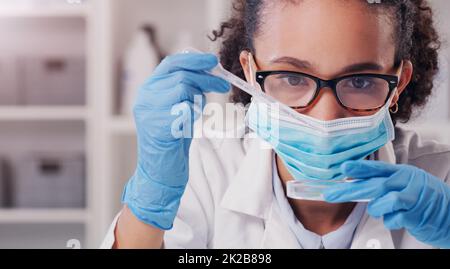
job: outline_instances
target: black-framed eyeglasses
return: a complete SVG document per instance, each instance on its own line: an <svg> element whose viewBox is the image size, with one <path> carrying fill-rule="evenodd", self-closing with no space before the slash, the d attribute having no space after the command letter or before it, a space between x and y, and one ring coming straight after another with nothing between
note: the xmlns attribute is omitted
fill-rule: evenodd
<svg viewBox="0 0 450 269"><path fill-rule="evenodd" d="M330 80L323 80L317 77L304 73L289 71L258 71L256 74L256 80L259 84L264 92L274 98L278 101L289 106L294 109L301 109L306 108L313 104L322 89L327 87L331 88L340 105L349 110L362 112L378 110L384 106L387 102L392 93L398 85L399 81L398 76L378 74L356 74L345 76Z"/></svg>

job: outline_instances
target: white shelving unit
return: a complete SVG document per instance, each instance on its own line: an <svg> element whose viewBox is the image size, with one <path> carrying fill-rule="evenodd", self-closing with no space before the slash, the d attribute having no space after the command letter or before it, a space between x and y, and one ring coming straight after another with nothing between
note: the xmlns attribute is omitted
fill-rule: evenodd
<svg viewBox="0 0 450 269"><path fill-rule="evenodd" d="M43 18L56 17L60 18L75 17L84 17L89 15L89 11L91 7L87 4L75 5L77 4L66 4L68 5L54 6L49 6L41 8L37 5L33 6L18 6L20 7L12 6L0 7L0 17L6 17L15 18L19 17L24 18L28 17L30 18L45 17Z"/></svg>
<svg viewBox="0 0 450 269"><path fill-rule="evenodd" d="M12 107L4 106L0 106L0 121L44 121L42 120L51 121L58 121L77 120L81 121L85 120L88 113L86 107L34 107L26 106L28 107L10 106Z"/></svg>
<svg viewBox="0 0 450 269"><path fill-rule="evenodd" d="M135 133L135 125L134 120L127 116L115 116L110 119L110 120L108 124L109 128L109 130L112 134L121 135L134 135Z"/></svg>
<svg viewBox="0 0 450 269"><path fill-rule="evenodd" d="M30 224L37 223L84 223L88 220L88 215L86 210L80 209L16 209L4 210L0 210L1 224L8 223L12 224L17 223L26 223Z"/></svg>
<svg viewBox="0 0 450 269"><path fill-rule="evenodd" d="M89 95L84 106L28 106L24 105L0 106L0 124L3 134L16 136L17 129L21 132L18 136L25 137L30 124L36 128L42 125L43 130L49 126L58 130L65 130L78 139L84 141L84 145L76 145L85 151L88 170L85 177L87 199L85 208L67 209L40 208L38 209L0 208L0 218L1 248L15 247L19 248L30 247L40 247L65 248L67 240L74 239L80 240L82 247L91 247L95 246L89 240L92 229L92 202L89 198L90 194L95 193L92 182L92 158L95 148L91 146L93 138L92 134L97 132L91 127L95 126L91 106L95 103ZM95 42L93 33L95 26L93 13L95 8L94 3L88 4L70 5L65 0L55 5L16 6L14 1L1 1L0 6L0 19L17 22L55 19L63 21L68 20L79 20L85 22L85 41L82 48L77 48L84 52L87 66L87 86L84 90L88 93L93 91L92 80L95 76L92 71L96 61L92 47ZM34 55L33 46L27 47L21 44L22 51ZM31 130L29 137L30 143L35 139L34 135ZM13 125L14 131L6 130ZM58 143L53 146L58 147Z"/></svg>

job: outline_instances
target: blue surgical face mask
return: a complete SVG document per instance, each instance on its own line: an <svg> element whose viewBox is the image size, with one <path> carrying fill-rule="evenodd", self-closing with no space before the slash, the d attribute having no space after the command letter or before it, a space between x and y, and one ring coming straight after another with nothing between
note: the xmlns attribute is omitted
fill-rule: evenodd
<svg viewBox="0 0 450 269"><path fill-rule="evenodd" d="M346 161L364 159L395 138L393 123L389 111L389 106L393 97L394 93L385 106L374 115L368 116L343 118L330 121L323 121L298 113L295 118L278 109L274 104L253 100L250 106L246 117L247 125L260 137L269 143L278 155L282 159L288 170L295 180L341 180L346 178L340 171L340 166Z"/></svg>

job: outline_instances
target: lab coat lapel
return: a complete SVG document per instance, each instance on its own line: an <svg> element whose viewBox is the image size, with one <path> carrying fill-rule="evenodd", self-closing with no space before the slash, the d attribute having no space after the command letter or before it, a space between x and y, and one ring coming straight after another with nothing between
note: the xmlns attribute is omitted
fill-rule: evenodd
<svg viewBox="0 0 450 269"><path fill-rule="evenodd" d="M263 219L264 223L264 232L261 241L261 248L300 248L295 236L279 214L278 208L274 199L272 177L273 152L270 146L264 141L258 138L246 138L248 143L247 153L233 181L227 189L221 202L221 206L226 209Z"/></svg>
<svg viewBox="0 0 450 269"><path fill-rule="evenodd" d="M297 240L295 235L289 227L286 222L284 222L279 213L279 209L277 204L275 200L273 200L269 216L265 223L265 229L261 244L261 249L298 249L302 248Z"/></svg>
<svg viewBox="0 0 450 269"><path fill-rule="evenodd" d="M272 185L272 151L263 140L256 138L247 138L248 147L246 156L244 158L238 171L231 182L224 195L221 202L222 207L230 210L264 219L268 216L273 198Z"/></svg>

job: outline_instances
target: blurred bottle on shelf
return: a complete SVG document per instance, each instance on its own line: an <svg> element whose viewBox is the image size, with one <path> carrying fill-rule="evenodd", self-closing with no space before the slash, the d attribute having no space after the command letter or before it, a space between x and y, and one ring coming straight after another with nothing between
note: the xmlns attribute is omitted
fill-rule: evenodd
<svg viewBox="0 0 450 269"><path fill-rule="evenodd" d="M121 114L129 116L132 115L132 109L136 96L138 90L148 78L164 56L160 47L157 41L156 31L154 27L150 25L143 25L134 36L125 53L123 63L122 77L121 110Z"/></svg>

